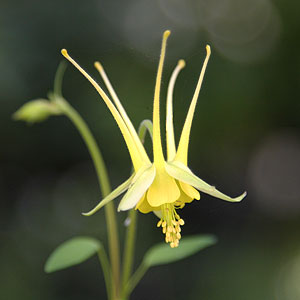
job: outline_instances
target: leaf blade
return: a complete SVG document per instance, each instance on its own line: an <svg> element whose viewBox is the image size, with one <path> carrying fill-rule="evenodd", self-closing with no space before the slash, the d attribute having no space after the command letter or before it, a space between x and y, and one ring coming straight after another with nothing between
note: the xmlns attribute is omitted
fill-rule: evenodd
<svg viewBox="0 0 300 300"><path fill-rule="evenodd" d="M185 258L192 255L205 248L209 246L213 245L217 242L217 238L212 235L196 235L194 236L187 237L181 240L178 248L171 248L168 244L164 243L160 243L154 246L148 250L144 257L143 263L149 268L150 267L171 263Z"/></svg>
<svg viewBox="0 0 300 300"><path fill-rule="evenodd" d="M44 269L46 273L50 273L70 267L79 264L83 262L99 251L102 247L101 242L91 237L80 236L78 237L72 238L66 241L59 246L51 253L46 262Z"/></svg>

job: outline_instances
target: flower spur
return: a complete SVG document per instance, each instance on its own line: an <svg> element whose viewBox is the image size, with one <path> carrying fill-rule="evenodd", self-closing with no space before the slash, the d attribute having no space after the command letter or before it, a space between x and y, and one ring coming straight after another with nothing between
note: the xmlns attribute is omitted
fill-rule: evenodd
<svg viewBox="0 0 300 300"><path fill-rule="evenodd" d="M246 192L236 198L232 198L224 194L194 175L187 165L189 139L192 122L197 101L206 68L210 55L210 46L206 46L207 53L191 103L187 115L182 131L177 150L175 144L173 122L173 91L176 79L180 71L185 65L184 61L180 60L173 72L169 83L167 96L166 127L167 160L165 160L161 141L160 118L160 88L167 41L170 31L165 31L163 35L161 51L155 86L153 108L153 162L151 162L139 137L111 84L101 64L96 61L95 66L99 72L108 90L113 102L91 76L86 73L68 54L66 50L62 49L62 54L85 76L98 92L109 109L118 125L126 143L132 162L134 170L133 174L123 183L107 196L93 209L84 215L89 216L93 214L106 204L125 192L126 192L119 204L118 211L128 210L134 208L143 213L155 212L160 219L156 226L161 227L166 241L172 248L178 246L181 235L181 227L185 223L177 213L178 209L183 208L186 203L190 203L195 199L200 200L200 195L198 190L205 193L223 200L233 202L239 202L246 196Z"/></svg>

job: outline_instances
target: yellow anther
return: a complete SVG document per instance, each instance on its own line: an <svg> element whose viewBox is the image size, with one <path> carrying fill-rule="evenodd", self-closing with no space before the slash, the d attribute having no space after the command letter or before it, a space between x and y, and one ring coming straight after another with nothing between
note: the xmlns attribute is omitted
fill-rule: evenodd
<svg viewBox="0 0 300 300"><path fill-rule="evenodd" d="M163 234L165 234L165 240L167 244L168 242L171 248L178 247L179 243L179 241L181 238L181 233L180 235L181 230L180 225L184 225L184 222L177 213L176 210L177 209L175 203L173 204L167 204L162 207L162 218L157 224L158 228L161 224Z"/></svg>

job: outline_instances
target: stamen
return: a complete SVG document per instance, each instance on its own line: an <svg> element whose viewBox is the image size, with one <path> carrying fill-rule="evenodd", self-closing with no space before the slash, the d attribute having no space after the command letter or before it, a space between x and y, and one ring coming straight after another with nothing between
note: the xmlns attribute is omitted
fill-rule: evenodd
<svg viewBox="0 0 300 300"><path fill-rule="evenodd" d="M162 219L157 223L157 227L162 227L162 231L165 235L165 239L166 243L169 243L171 248L178 247L179 243L179 241L181 238L181 233L180 235L181 230L180 226L184 225L184 222L176 212L176 208L173 203L169 204L164 204L160 207L162 207Z"/></svg>

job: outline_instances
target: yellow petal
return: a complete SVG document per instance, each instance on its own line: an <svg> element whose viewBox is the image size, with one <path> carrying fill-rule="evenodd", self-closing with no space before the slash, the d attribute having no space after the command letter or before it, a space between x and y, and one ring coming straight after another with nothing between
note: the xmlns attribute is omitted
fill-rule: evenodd
<svg viewBox="0 0 300 300"><path fill-rule="evenodd" d="M205 72L210 55L211 51L210 52L210 48L207 44L206 48L207 54L202 68L196 88L192 99L186 119L184 125L181 135L175 159L176 160L180 161L186 165L187 165L188 149L190 132L195 109L197 101L203 80Z"/></svg>
<svg viewBox="0 0 300 300"><path fill-rule="evenodd" d="M186 202L187 203L191 203L194 199L193 194L192 197L188 194L186 194L190 192L189 185L182 183L184 182L179 182L177 179L176 182L180 190L180 195L179 199L175 202L176 207L183 208ZM182 186L183 184L183 186L185 190L183 190Z"/></svg>
<svg viewBox="0 0 300 300"><path fill-rule="evenodd" d="M155 208L151 206L150 205L147 200L146 195L145 197L146 193L145 193L142 198L136 206L135 210L136 209L137 209L142 213L146 214L155 210Z"/></svg>
<svg viewBox="0 0 300 300"><path fill-rule="evenodd" d="M133 125L121 103L107 76L102 66L99 62L95 62L95 66L102 78L113 100L123 119L134 141L141 156L146 164L151 162L150 161L144 147L141 142L135 129Z"/></svg>
<svg viewBox="0 0 300 300"><path fill-rule="evenodd" d="M173 93L175 82L180 71L180 70L184 68L185 64L184 60L179 60L179 61L171 76L169 83L167 96L167 100L166 121L166 130L167 152L167 156L169 161L174 159L176 152L175 140L174 136L173 115Z"/></svg>
<svg viewBox="0 0 300 300"><path fill-rule="evenodd" d="M180 196L180 191L174 179L169 175L167 173L164 169L157 169L155 178L152 184L149 188L147 194L147 199L150 205L154 207L157 207L163 205L161 204L171 203L175 202Z"/></svg>
<svg viewBox="0 0 300 300"><path fill-rule="evenodd" d="M154 164L155 162L156 166L160 166L163 167L164 162L164 158L161 141L160 120L160 107L159 109L160 101L160 92L162 73L165 56L167 39L170 34L170 31L165 31L163 35L162 45L160 58L158 68L156 80L154 96L153 113L153 148Z"/></svg>
<svg viewBox="0 0 300 300"><path fill-rule="evenodd" d="M123 136L129 151L134 167L136 171L140 168L140 166L144 164L143 159L140 154L134 141L125 123L120 114L106 94L90 75L77 64L77 62L70 57L65 48L61 52L63 56L71 62L88 80L94 87L102 98L112 114L118 125Z"/></svg>
<svg viewBox="0 0 300 300"><path fill-rule="evenodd" d="M178 203L178 205L182 205L183 206L179 208L182 208L183 207L185 203L190 203L195 199L188 196L188 195L181 191L181 194L179 198L176 202L176 206Z"/></svg>
<svg viewBox="0 0 300 300"><path fill-rule="evenodd" d="M190 185L180 181L180 186L184 193L190 197L190 198L198 200L200 199L200 193L194 188Z"/></svg>

